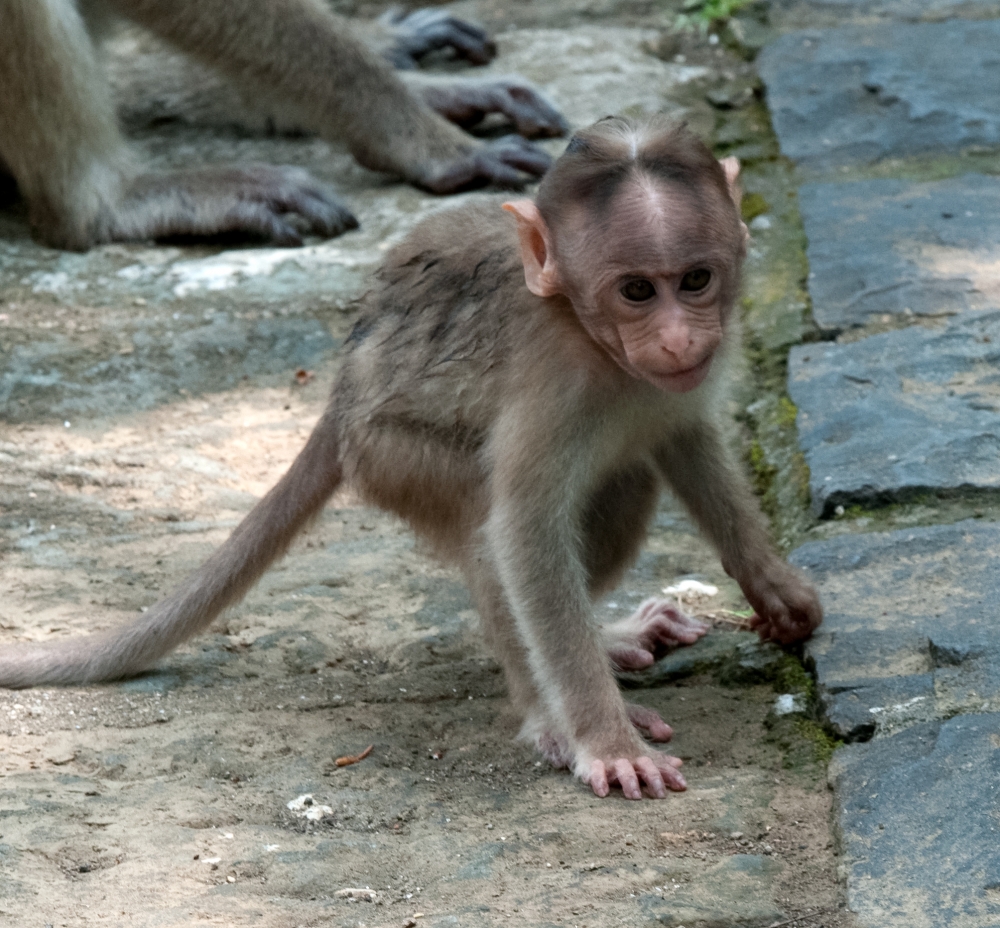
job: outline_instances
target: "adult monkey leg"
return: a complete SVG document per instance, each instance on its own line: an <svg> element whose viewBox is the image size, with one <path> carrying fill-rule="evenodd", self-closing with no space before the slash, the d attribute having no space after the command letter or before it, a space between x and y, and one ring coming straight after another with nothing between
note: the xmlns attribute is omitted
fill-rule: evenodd
<svg viewBox="0 0 1000 928"><path fill-rule="evenodd" d="M518 136L508 136L487 144L475 140L439 116L376 55L351 33L349 22L331 13L317 0L182 0L168 5L154 0L107 0L110 9L144 27L190 55L215 68L242 87L256 87L272 101L288 102L305 128L328 138L344 139L355 158L366 167L396 175L436 193L447 193L489 183L517 186L548 169L550 158Z"/></svg>
<svg viewBox="0 0 1000 928"><path fill-rule="evenodd" d="M28 205L30 226L38 237L55 246L80 250L98 242L179 234L201 235L243 230L267 236L287 245L299 242L300 235L283 214L298 212L312 230L330 236L356 224L349 212L301 169L256 165L165 174L143 174L135 164L117 126L112 103L85 24L74 3L64 0L7 0L0 37L0 159L15 178Z"/></svg>
<svg viewBox="0 0 1000 928"><path fill-rule="evenodd" d="M509 119L519 134L529 138L559 136L568 131L568 125L558 111L527 81L515 75L478 77L465 74L433 75L416 73L417 62L429 52L445 49L475 65L486 64L496 56L496 46L483 28L453 16L444 10L430 8L413 11L389 11L373 24L377 31L370 33L369 44L403 73L403 78L410 87L418 92L430 107L449 120L467 129L477 126L489 113L501 113Z"/></svg>

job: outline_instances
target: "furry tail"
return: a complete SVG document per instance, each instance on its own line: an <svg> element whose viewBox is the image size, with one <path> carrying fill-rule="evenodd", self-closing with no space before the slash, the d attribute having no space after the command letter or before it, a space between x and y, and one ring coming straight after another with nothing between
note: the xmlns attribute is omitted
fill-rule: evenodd
<svg viewBox="0 0 1000 928"><path fill-rule="evenodd" d="M18 688L47 684L73 684L114 680L138 673L206 626L226 608L239 601L264 571L285 552L296 534L321 510L341 481L342 469L335 424L329 412L318 423L306 445L278 484L262 499L207 562L192 575L182 587L150 609L140 620L119 629L81 638L43 644L12 645L0 650L0 687Z"/></svg>

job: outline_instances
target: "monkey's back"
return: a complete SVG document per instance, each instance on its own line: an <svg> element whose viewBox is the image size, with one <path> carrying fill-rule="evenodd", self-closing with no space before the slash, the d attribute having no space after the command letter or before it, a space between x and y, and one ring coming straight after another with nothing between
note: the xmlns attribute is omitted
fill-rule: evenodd
<svg viewBox="0 0 1000 928"><path fill-rule="evenodd" d="M370 501L403 516L433 540L455 540L485 514L484 491L489 465L485 449L509 388L510 360L533 328L532 312L541 302L525 288L515 229L495 198L481 199L435 214L419 225L386 256L360 317L346 343L344 361L330 403L341 437L345 475Z"/></svg>

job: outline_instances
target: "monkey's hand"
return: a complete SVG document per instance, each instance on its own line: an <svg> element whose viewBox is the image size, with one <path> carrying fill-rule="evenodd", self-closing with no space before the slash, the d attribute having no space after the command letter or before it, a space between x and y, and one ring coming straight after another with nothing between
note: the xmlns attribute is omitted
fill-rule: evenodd
<svg viewBox="0 0 1000 928"><path fill-rule="evenodd" d="M226 233L241 233L268 238L280 246L302 245L302 231L289 217L294 215L307 232L325 236L334 236L358 226L356 218L332 194L330 190L301 168L250 164L241 166L140 175L128 183L122 201L106 209L96 236L99 241L122 241L179 236L211 236Z"/></svg>
<svg viewBox="0 0 1000 928"><path fill-rule="evenodd" d="M762 640L790 644L808 638L822 621L823 613L817 591L793 567L776 558L766 569L755 572L739 580L741 588L756 614L751 620L751 627L756 630Z"/></svg>
<svg viewBox="0 0 1000 928"><path fill-rule="evenodd" d="M446 194L482 187L490 183L507 188L520 188L532 178L544 174L552 162L550 156L519 136L507 135L488 143L471 146L465 154L444 163L439 162L428 167L419 179L415 179L418 184L435 193Z"/></svg>
<svg viewBox="0 0 1000 928"><path fill-rule="evenodd" d="M600 630L606 651L615 670L622 671L640 670L649 666L666 652L679 646L692 644L708 632L709 627L700 621L683 613L672 600L651 598L644 601L632 615L609 625L602 626Z"/></svg>
<svg viewBox="0 0 1000 928"><path fill-rule="evenodd" d="M453 50L457 57L466 59L474 65L485 65L496 56L496 46L483 28L453 16L440 9L421 9L410 12L398 9L390 9L378 20L389 40L389 46L382 49L382 54L398 69L415 69L420 58L432 51L449 48Z"/></svg>
<svg viewBox="0 0 1000 928"><path fill-rule="evenodd" d="M497 77L451 77L446 78L414 77L406 82L419 91L428 105L444 117L466 129L476 126L489 114L498 113L507 118L521 135L529 138L562 136L568 131L568 125L560 113L530 82L513 75Z"/></svg>

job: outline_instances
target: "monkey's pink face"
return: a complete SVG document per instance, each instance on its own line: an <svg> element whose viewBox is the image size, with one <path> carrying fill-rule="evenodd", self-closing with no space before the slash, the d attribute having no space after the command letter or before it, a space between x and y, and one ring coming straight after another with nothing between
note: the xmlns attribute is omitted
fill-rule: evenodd
<svg viewBox="0 0 1000 928"><path fill-rule="evenodd" d="M604 248L587 247L598 236L590 230L567 263L573 266L573 299L589 332L628 373L668 392L688 392L705 380L724 335L739 260L717 225L689 195L642 191L647 195L619 202L615 215L600 234ZM582 267L589 267L589 275L580 274Z"/></svg>
<svg viewBox="0 0 1000 928"><path fill-rule="evenodd" d="M503 207L516 215L527 288L540 297L567 296L586 331L625 372L668 392L686 392L697 388L707 377L731 312L744 250L744 232L733 200L706 184L694 189L642 178L623 191L597 216L589 209L570 210L554 236L531 200L509 202Z"/></svg>
<svg viewBox="0 0 1000 928"><path fill-rule="evenodd" d="M596 297L598 312L594 315L588 314L585 323L593 336L601 342L622 368L634 376L668 392L686 392L699 386L707 375L723 336L723 315L719 308L717 275L710 266L701 265L690 269L671 273L633 272L621 276Z"/></svg>

